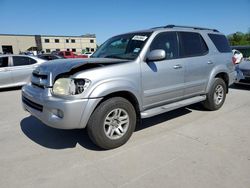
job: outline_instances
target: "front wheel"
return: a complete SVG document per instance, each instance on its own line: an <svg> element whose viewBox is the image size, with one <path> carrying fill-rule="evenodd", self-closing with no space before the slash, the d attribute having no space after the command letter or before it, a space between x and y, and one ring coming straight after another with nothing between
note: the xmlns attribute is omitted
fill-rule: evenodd
<svg viewBox="0 0 250 188"><path fill-rule="evenodd" d="M110 149L118 147L122 145L127 142L130 137L135 129L136 123L136 113L134 108L132 104L127 100L123 98L119 97L115 97L106 100L99 105L95 110L91 116L89 120L87 128L88 132L90 138L95 144L104 149Z"/></svg>
<svg viewBox="0 0 250 188"><path fill-rule="evenodd" d="M215 78L215 80L208 94L207 93L207 97L206 101L203 102L203 106L207 109L212 111L217 110L223 105L226 97L226 85L224 80L220 78Z"/></svg>

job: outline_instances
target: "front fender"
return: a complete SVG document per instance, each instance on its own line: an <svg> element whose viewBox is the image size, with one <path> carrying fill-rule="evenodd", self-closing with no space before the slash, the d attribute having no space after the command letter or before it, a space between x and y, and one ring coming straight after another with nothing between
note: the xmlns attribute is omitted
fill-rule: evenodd
<svg viewBox="0 0 250 188"><path fill-rule="evenodd" d="M108 81L101 83L94 88L91 92L89 96L89 98L95 98L104 97L110 94L118 92L128 92L133 95L137 100L140 108L141 110L142 105L142 101L140 95L139 85L137 85L134 83L128 80L110 80L112 81Z"/></svg>

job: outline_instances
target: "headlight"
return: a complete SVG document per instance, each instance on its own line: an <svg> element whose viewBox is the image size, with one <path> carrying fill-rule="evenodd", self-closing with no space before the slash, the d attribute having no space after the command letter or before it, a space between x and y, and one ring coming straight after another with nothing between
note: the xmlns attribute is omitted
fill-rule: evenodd
<svg viewBox="0 0 250 188"><path fill-rule="evenodd" d="M83 93L90 84L90 80L86 79L82 79L64 78L60 78L56 80L53 86L53 93L57 95L75 95Z"/></svg>

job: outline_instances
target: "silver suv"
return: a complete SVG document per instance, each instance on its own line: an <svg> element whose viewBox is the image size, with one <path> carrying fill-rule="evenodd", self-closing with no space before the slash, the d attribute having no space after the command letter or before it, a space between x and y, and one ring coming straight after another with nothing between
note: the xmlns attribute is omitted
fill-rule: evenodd
<svg viewBox="0 0 250 188"><path fill-rule="evenodd" d="M135 129L137 123L142 118L147 118L175 109L195 103L201 102L207 110L217 110L223 105L229 85L233 83L235 78L234 65L232 61L232 52L224 35L213 29L170 25L151 29L119 35L108 40L88 59L69 59L57 60L46 63L37 68L33 73L30 85L22 87L22 97L23 107L33 115L49 126L61 129L87 128L91 140L101 148L108 149L119 147L129 139Z"/></svg>

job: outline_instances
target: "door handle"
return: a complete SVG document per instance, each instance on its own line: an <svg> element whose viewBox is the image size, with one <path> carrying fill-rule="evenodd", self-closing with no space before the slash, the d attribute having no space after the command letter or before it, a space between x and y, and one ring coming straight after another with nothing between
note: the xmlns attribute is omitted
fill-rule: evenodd
<svg viewBox="0 0 250 188"><path fill-rule="evenodd" d="M179 64L173 66L174 69L179 69L183 67Z"/></svg>
<svg viewBox="0 0 250 188"><path fill-rule="evenodd" d="M210 61L210 60L206 63L209 64L213 64L213 61Z"/></svg>

